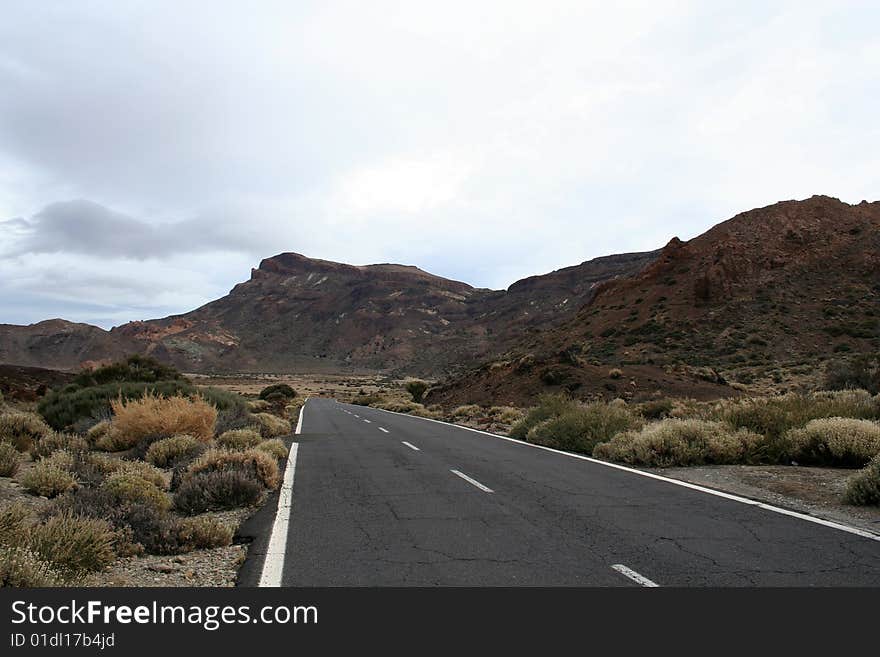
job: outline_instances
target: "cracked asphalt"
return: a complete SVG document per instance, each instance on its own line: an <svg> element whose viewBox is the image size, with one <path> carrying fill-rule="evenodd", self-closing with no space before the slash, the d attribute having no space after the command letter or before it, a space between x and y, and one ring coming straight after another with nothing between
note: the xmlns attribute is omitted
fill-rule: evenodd
<svg viewBox="0 0 880 657"><path fill-rule="evenodd" d="M880 542L785 515L597 464L422 419L316 398L306 404L296 463L292 509L282 580L284 586L639 586L610 566L620 563L662 586L880 586ZM450 471L456 469L494 492L488 493Z"/></svg>

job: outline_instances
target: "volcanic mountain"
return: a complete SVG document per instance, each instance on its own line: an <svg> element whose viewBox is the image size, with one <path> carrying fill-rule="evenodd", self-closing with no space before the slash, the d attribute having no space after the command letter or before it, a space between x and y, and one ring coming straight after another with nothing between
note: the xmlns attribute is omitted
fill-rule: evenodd
<svg viewBox="0 0 880 657"><path fill-rule="evenodd" d="M228 295L188 313L162 319L129 323L108 331L96 327L55 320L26 327L0 325L0 362L42 367L75 368L83 362L117 358L124 353L144 353L193 372L390 371L434 377L480 362L512 346L524 334L543 331L569 318L595 293L596 285L614 278L633 275L656 257L657 251L605 257L517 282L506 291L487 290L432 275L415 267L393 264L354 266L285 253L263 260L247 281L234 287Z"/></svg>
<svg viewBox="0 0 880 657"><path fill-rule="evenodd" d="M771 377L781 383L800 368L816 372L823 361L840 354L880 351L880 202L851 205L823 195L800 201L787 201L742 213L687 242L673 238L653 261L634 276L603 282L574 316L538 336L527 336L502 358L453 380L433 392L432 401L450 402L501 399L518 402L549 386L590 394L618 395L623 390L641 397L659 390L681 394L670 378L680 372L695 372L708 382L722 383L722 371L731 372L743 383L752 383L755 377Z"/></svg>

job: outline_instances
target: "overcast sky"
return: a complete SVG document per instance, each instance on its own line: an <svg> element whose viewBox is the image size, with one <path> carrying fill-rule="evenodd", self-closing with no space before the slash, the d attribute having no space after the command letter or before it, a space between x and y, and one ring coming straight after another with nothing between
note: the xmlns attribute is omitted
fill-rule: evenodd
<svg viewBox="0 0 880 657"><path fill-rule="evenodd" d="M781 200L827 193L849 202L880 199L880 2L659 2L454 1L184 2L4 0L0 25L0 323L28 323L59 316L106 326L186 311L224 294L263 258L285 251L351 263L400 262L483 287L504 288L517 279L611 253L658 248L675 235L687 240L737 212Z"/></svg>

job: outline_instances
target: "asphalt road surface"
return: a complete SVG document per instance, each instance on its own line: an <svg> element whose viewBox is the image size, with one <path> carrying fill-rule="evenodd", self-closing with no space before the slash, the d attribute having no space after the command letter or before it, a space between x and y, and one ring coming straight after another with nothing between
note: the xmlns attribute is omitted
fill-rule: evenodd
<svg viewBox="0 0 880 657"><path fill-rule="evenodd" d="M880 541L769 510L608 466L436 422L315 398L306 402L297 448L289 525L280 529L283 554L273 554L282 586L433 586L831 586L880 585Z"/></svg>

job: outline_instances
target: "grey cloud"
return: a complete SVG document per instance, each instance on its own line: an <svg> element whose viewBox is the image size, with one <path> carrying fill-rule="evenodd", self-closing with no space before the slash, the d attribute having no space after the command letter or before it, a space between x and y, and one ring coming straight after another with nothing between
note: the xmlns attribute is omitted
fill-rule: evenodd
<svg viewBox="0 0 880 657"><path fill-rule="evenodd" d="M8 255L51 253L65 253L140 259L163 258L178 254L217 251L251 252L259 254L262 246L258 235L249 234L234 215L217 217L205 215L174 223L149 223L112 210L94 202L83 199L54 203L44 208L29 221L14 219L0 224L0 232L12 235L13 246L7 251Z"/></svg>

